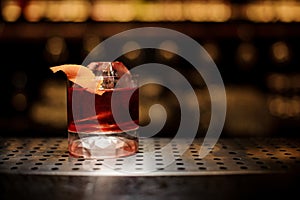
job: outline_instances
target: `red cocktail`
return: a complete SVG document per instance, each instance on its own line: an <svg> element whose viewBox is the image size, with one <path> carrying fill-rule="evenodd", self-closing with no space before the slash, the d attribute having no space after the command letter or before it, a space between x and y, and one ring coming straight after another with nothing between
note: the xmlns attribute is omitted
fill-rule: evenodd
<svg viewBox="0 0 300 200"><path fill-rule="evenodd" d="M68 136L68 147L70 155L75 157L94 158L113 158L131 155L136 153L138 149L138 140L137 136L139 115L139 94L137 86L136 76L132 76L127 68L121 62L93 62L86 67L77 65L64 65L51 68L53 72L62 71L68 76L67 95Z"/></svg>
<svg viewBox="0 0 300 200"><path fill-rule="evenodd" d="M114 91L119 98L118 111L117 115L121 120L122 125L120 122L117 124L114 119L111 108L111 99L113 90L105 90L105 93L103 95L93 94L89 92L82 88L68 87L68 131L73 133L78 132L84 133L85 132L98 132L100 131L106 134L111 133L117 133L125 131L119 128L121 126L126 129L126 131L136 130L139 127L135 124L138 124L138 90L135 88L131 88L119 89ZM122 121L122 115L128 111L128 105L124 102L122 100L130 97L129 106L129 110L132 120L128 122L125 117ZM80 98L81 104L74 105L72 110L72 96ZM95 98L95 105L93 106L87 105L89 106L84 105L92 98ZM76 117L77 121L74 122L73 109L76 109ZM132 121L136 122L133 125Z"/></svg>

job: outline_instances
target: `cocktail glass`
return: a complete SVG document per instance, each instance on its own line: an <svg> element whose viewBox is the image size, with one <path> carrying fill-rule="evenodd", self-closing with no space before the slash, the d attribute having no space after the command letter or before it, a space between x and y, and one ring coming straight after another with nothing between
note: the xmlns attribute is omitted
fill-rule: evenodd
<svg viewBox="0 0 300 200"><path fill-rule="evenodd" d="M93 62L88 67L95 74L95 80L84 80L86 77L80 77L80 82L96 82L96 88L92 90L84 87L69 80L67 86L67 105L68 127L68 148L70 155L74 157L93 158L113 158L127 156L135 154L138 149L138 140L139 100L139 94L137 82L137 76L129 73L119 73L113 67L113 63L109 62Z"/></svg>

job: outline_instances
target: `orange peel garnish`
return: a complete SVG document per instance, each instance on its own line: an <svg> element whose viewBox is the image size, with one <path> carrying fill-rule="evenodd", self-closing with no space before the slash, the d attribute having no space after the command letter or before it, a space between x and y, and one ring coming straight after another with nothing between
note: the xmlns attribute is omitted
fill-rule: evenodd
<svg viewBox="0 0 300 200"><path fill-rule="evenodd" d="M106 91L104 90L99 89L101 85L103 80L102 79L98 80L96 80L96 78L92 70L84 66L76 64L65 64L63 65L55 66L49 68L55 73L61 71L65 73L69 81L71 81L76 84L87 90L87 91L101 95ZM113 68L117 73L119 77L121 77L126 74L130 76L130 72L125 66L122 62L116 61L111 63Z"/></svg>
<svg viewBox="0 0 300 200"><path fill-rule="evenodd" d="M68 79L69 80L86 89L90 92L95 93L102 95L105 91L102 91L98 90L97 85L99 85L98 81L95 80L95 76L93 72L89 69L84 66L80 65L72 64L66 64L62 65L49 68L55 73L59 71L61 71L65 73Z"/></svg>
<svg viewBox="0 0 300 200"><path fill-rule="evenodd" d="M125 74L130 74L130 72L125 66L122 62L116 61L114 62L112 62L112 66L117 72L119 76L120 77L121 77Z"/></svg>
<svg viewBox="0 0 300 200"><path fill-rule="evenodd" d="M92 71L84 66L80 65L72 64L66 64L62 65L49 68L55 73L58 71L63 71L67 76L68 80L73 81L71 82L76 82L76 79L88 79L92 80L95 79L95 76Z"/></svg>

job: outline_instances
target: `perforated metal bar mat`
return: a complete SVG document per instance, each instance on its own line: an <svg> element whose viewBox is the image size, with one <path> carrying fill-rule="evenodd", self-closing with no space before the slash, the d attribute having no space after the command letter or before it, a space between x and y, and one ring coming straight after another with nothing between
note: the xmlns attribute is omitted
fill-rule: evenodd
<svg viewBox="0 0 300 200"><path fill-rule="evenodd" d="M0 141L0 173L27 174L52 175L96 176L125 176L129 175L140 176L159 176L164 175L168 176L193 175L243 174L285 172L300 170L300 139L295 139L272 138L232 139L220 139L211 151L203 158L199 158L199 152L203 139L195 139L181 156L180 148L187 143L183 139L174 141L166 138L150 138L140 139L139 152L135 155L128 157L112 159L93 159L75 158L69 157L67 149L67 138L2 138ZM172 150L167 151L162 150L165 145L171 143Z"/></svg>

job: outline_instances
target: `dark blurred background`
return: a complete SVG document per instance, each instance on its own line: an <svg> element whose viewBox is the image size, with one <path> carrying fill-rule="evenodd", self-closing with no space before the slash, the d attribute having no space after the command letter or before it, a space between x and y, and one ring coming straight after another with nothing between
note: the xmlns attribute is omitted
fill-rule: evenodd
<svg viewBox="0 0 300 200"><path fill-rule="evenodd" d="M134 0L130 1L96 0L87 1L81 0L72 1L66 0L57 1L39 0L3 0L1 4L0 40L1 64L0 136L67 136L66 119L66 101L65 78L63 74L52 74L49 67L61 64L80 64L92 49L103 40L117 33L133 28L151 26L164 27L179 31L198 41L207 51L218 66L226 87L228 111L222 137L272 136L297 137L300 132L300 75L299 70L300 58L300 1L286 0L267 1L213 0L176 1L158 0ZM210 99L200 75L194 72L185 60L171 53L152 49L129 52L118 59L130 68L147 62L158 62L166 64L176 69L186 76L193 86L198 97L201 111L201 118L198 135L203 137L209 123L210 115ZM141 88L140 121L142 125L148 123L148 108L155 103L164 104L168 115L167 123L158 136L172 136L176 131L179 118L178 111L178 103L171 91L157 85L149 85ZM176 42L166 41L161 44L177 49ZM155 117L159 122L161 115L161 111L157 109ZM134 41L125 45L134 46L140 45Z"/></svg>

